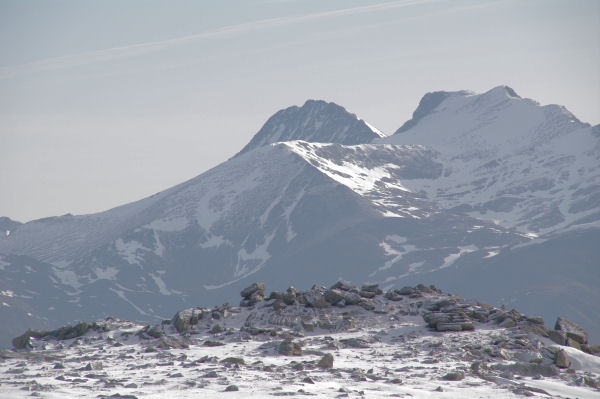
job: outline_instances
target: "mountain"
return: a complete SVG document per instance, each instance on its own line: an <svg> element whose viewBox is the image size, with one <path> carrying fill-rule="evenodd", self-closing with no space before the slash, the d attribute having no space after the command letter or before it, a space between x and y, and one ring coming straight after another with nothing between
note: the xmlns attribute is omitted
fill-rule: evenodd
<svg viewBox="0 0 600 399"><path fill-rule="evenodd" d="M274 291L267 296L264 284L254 283L241 291L243 307L232 306L228 303L213 307L196 307L178 311L172 318L157 323L145 324L112 318L66 326L50 331L29 330L14 340L14 351L0 351L0 397L15 399L39 395L55 397L144 398L172 396L187 398L310 396L325 398L354 397L382 398L397 397L507 398L532 397L556 398L575 397L584 399L597 397L600 384L600 346L590 343L586 331L568 319L559 318L550 330L541 317L465 299L422 284L384 292L376 285L355 286L338 282L330 288L316 285L304 292L291 287L283 292Z"/></svg>
<svg viewBox="0 0 600 399"><path fill-rule="evenodd" d="M61 323L115 316L148 321L161 319L179 308L231 301L250 279L263 281L278 290L293 283L305 290L316 281L325 285L340 280L380 283L386 289L417 281L431 283L462 294L498 304L502 303L550 318L569 313L593 335L600 333L598 258L598 165L598 128L581 123L560 106L542 106L516 96L512 89L501 87L482 94L462 92L425 95L412 120L387 139L378 135L367 124L337 105L314 100L276 113L238 155L193 179L139 201L96 214L46 218L12 227L10 235L0 237L0 317L15 321L0 326L4 345L25 326L51 328Z"/></svg>
<svg viewBox="0 0 600 399"><path fill-rule="evenodd" d="M309 100L301 107L293 106L280 111L271 117L254 137L238 154L242 154L259 147L278 142L300 140L312 142L335 143L351 145L368 143L377 138L384 137L381 132L353 114L348 112L342 107L334 103L317 100Z"/></svg>
<svg viewBox="0 0 600 399"><path fill-rule="evenodd" d="M597 226L600 219L600 125L593 127L580 121L564 107L556 105L541 106L533 100L520 98L510 87L500 86L480 95L466 91L428 93L421 101L411 120L407 122L392 136L377 141L381 143L404 144L421 144L440 152L439 162L443 165L443 174L438 178L411 182L409 188L432 199L442 208L463 212L474 217L496 220L502 226L516 228L523 232L539 235L592 223Z"/></svg>

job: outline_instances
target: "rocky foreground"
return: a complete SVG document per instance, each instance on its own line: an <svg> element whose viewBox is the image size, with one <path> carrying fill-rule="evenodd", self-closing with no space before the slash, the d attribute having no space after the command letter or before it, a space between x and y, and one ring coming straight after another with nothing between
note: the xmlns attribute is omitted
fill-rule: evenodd
<svg viewBox="0 0 600 399"><path fill-rule="evenodd" d="M299 292L292 287L284 292L273 292L266 298L264 284L256 283L241 292L242 300L238 308L228 304L211 308L193 308L180 311L171 319L156 325L147 325L111 318L93 323L81 323L51 331L29 331L13 340L14 350L0 352L0 398L36 397L57 398L69 397L128 398L176 397L182 398L306 396L325 397L509 398L526 396L600 398L600 346L589 344L586 331L564 318L559 318L553 329L548 329L541 318L468 300L422 285L384 292L376 285L356 287L339 282L330 288L315 286L311 291Z"/></svg>

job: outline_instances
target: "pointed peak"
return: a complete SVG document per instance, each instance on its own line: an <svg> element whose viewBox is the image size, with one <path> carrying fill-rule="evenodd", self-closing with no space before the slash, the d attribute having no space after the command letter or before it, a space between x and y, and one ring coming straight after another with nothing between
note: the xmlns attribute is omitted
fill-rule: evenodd
<svg viewBox="0 0 600 399"><path fill-rule="evenodd" d="M504 85L500 85L482 94L482 96L501 96L511 98L516 98L520 99L521 98L511 87Z"/></svg>
<svg viewBox="0 0 600 399"><path fill-rule="evenodd" d="M350 145L370 143L373 139L383 137L382 133L352 113L348 112L345 108L335 103L322 100L309 99L301 106L292 106L279 111L272 116L246 146L242 149L238 155L259 147L276 142L299 140L310 142L335 143Z"/></svg>

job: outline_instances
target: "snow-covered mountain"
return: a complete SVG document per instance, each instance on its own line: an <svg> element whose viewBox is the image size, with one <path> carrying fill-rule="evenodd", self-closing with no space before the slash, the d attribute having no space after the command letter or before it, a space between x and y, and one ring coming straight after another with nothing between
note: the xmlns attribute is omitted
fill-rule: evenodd
<svg viewBox="0 0 600 399"><path fill-rule="evenodd" d="M393 135L378 141L383 143L424 145L439 152L438 162L443 165L443 173L434 179L412 180L410 186L411 191L422 192L443 208L458 210L475 217L496 220L501 226L517 228L521 231L538 235L572 227L576 225L593 223L597 226L600 219L600 126L593 127L580 121L564 107L556 105L541 106L533 100L520 98L510 87L500 86L482 94L463 91L427 93L421 101L411 120L407 122Z"/></svg>
<svg viewBox="0 0 600 399"><path fill-rule="evenodd" d="M272 143L297 140L326 143L336 143L350 145L369 143L376 138L386 137L383 133L355 115L348 112L342 107L334 103L317 100L309 100L301 107L293 106L278 112L270 118L261 129L244 148L240 151L239 155L256 148Z"/></svg>
<svg viewBox="0 0 600 399"><path fill-rule="evenodd" d="M27 326L50 327L70 321L116 316L139 320L158 320L180 308L221 303L232 299L249 280L261 280L278 290L293 283L305 290L316 281L326 284L339 280L379 282L384 288L425 281L494 303L502 303L550 318L569 313L593 334L600 332L598 252L599 232L598 130L581 123L559 106L541 107L530 100L519 99L511 89L500 87L480 95L468 92L427 94L412 118L394 135L384 139L375 129L337 105L314 100L276 113L237 156L193 179L139 201L93 215L65 215L11 226L10 234L0 236L0 315L14 321L1 325L4 342Z"/></svg>

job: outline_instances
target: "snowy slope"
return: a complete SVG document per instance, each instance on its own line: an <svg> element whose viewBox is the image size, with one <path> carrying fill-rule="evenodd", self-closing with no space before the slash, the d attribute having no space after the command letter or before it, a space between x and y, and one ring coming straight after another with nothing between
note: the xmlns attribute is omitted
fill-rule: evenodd
<svg viewBox="0 0 600 399"><path fill-rule="evenodd" d="M268 144L293 140L302 140L312 142L335 143L350 145L368 143L377 138L385 136L378 130L337 104L318 100L309 100L301 107L293 106L278 112L270 118L261 129L246 146L242 149L238 155Z"/></svg>

